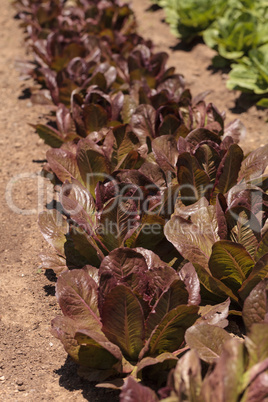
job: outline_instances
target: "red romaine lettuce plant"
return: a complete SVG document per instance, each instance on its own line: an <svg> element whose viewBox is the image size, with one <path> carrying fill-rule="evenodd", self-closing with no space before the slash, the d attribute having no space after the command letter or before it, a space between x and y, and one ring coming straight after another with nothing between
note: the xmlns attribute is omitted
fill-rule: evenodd
<svg viewBox="0 0 268 402"><path fill-rule="evenodd" d="M56 287L56 295L63 314L52 321L52 333L61 340L66 350L72 358L82 366L84 374L89 379L95 381L102 381L110 377L117 379L123 379L129 375L141 377L145 371L147 376L151 374L155 379L160 372L163 380L165 371L175 366L177 350L181 348L184 342L184 332L198 319L199 289L199 283L194 269L178 273L159 259L153 252L140 248L135 249L123 248L113 250L103 259L99 269L87 265L81 270L74 270L65 272L60 275Z"/></svg>

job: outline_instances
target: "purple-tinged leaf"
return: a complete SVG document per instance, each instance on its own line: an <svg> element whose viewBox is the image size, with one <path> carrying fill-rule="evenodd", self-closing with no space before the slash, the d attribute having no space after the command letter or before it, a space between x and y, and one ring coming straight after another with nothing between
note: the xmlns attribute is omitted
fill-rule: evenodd
<svg viewBox="0 0 268 402"><path fill-rule="evenodd" d="M98 307L98 291L97 293L98 286L94 280L83 270L73 270L62 273L59 277L56 286L56 297L64 315L74 320L74 321L78 328L88 328L100 332L101 328L101 322Z"/></svg>
<svg viewBox="0 0 268 402"><path fill-rule="evenodd" d="M138 300L132 291L125 286L119 285L113 289L106 297L102 309L102 321L103 325L102 330L109 340L119 346L125 356L126 356L132 360L137 360L140 351L143 346L144 334L144 318L142 308Z"/></svg>
<svg viewBox="0 0 268 402"><path fill-rule="evenodd" d="M230 145L230 147L221 162L218 168L215 182L214 193L214 197L219 193L225 194L231 188L237 183L238 174L240 169L243 158L243 152L241 148L236 144Z"/></svg>
<svg viewBox="0 0 268 402"><path fill-rule="evenodd" d="M241 244L247 251L253 259L258 244L258 240L260 237L261 227L256 217L250 211L245 208L238 207L232 208L227 211L225 216L228 225L229 237L232 242Z"/></svg>
<svg viewBox="0 0 268 402"><path fill-rule="evenodd" d="M227 208L227 204L225 198L223 194L219 193L216 198L216 214L218 225L218 234L221 240L225 240L227 237L228 230L227 225L225 214L225 212Z"/></svg>
<svg viewBox="0 0 268 402"><path fill-rule="evenodd" d="M214 183L215 181L217 169L219 165L221 160L220 155L218 151L208 144L203 144L201 143L197 148L195 151L194 155L198 161L200 166L201 166L204 171L208 176L210 181L210 183Z"/></svg>
<svg viewBox="0 0 268 402"><path fill-rule="evenodd" d="M139 171L155 184L158 188L164 187L166 186L166 182L164 173L161 168L156 163L146 162L142 164L142 165L139 169Z"/></svg>
<svg viewBox="0 0 268 402"><path fill-rule="evenodd" d="M243 397L242 402L263 402L267 400L268 396L268 374L267 372L263 372L257 376L250 384L245 393Z"/></svg>
<svg viewBox="0 0 268 402"><path fill-rule="evenodd" d="M62 272L69 270L66 264L66 259L56 254L56 253L51 252L48 254L40 254L39 256L42 262L42 268L47 269L52 269L58 277Z"/></svg>
<svg viewBox="0 0 268 402"><path fill-rule="evenodd" d="M129 247L139 247L145 246L151 250L155 250L160 242L164 237L163 228L164 230L165 221L163 218L156 215L146 215L144 214L141 220L138 221L136 227L131 236L127 239L126 244Z"/></svg>
<svg viewBox="0 0 268 402"><path fill-rule="evenodd" d="M159 257L159 256L150 250L141 247L137 247L136 249L135 247L135 251L141 254L144 258L146 262L148 269L149 270L153 270L159 268L166 268L167 266ZM172 276L173 278L173 273L175 273L175 272L171 267Z"/></svg>
<svg viewBox="0 0 268 402"><path fill-rule="evenodd" d="M143 296L147 289L147 284L148 280L146 276L147 265L143 256L139 253L132 249L124 248L119 248L110 252L109 255L104 258L99 269L100 284L99 293L99 300L100 308L102 308L103 301L108 293L116 286L122 284L129 287L140 295Z"/></svg>
<svg viewBox="0 0 268 402"><path fill-rule="evenodd" d="M215 243L212 248L212 253L209 262L209 267L210 271L214 277L220 280L227 286L232 290L237 291L248 276L254 265L254 261L244 247L240 244L231 242L231 241L222 240Z"/></svg>
<svg viewBox="0 0 268 402"><path fill-rule="evenodd" d="M246 157L242 163L241 168L239 174L238 181L240 181L244 179L246 182L254 179L259 177L263 174L265 170L268 165L268 143L267 145L260 147L253 151Z"/></svg>
<svg viewBox="0 0 268 402"><path fill-rule="evenodd" d="M70 112L68 108L65 105L61 104L59 104L56 113L56 119L57 125L59 132L66 135L67 133L72 132L74 131L74 127Z"/></svg>
<svg viewBox="0 0 268 402"><path fill-rule="evenodd" d="M217 143L215 144L220 144L221 142L221 140L219 136L213 132L208 130L204 128L198 128L193 130L186 136L187 143L188 142L193 145L191 146L196 146L200 144L203 141L211 141Z"/></svg>
<svg viewBox="0 0 268 402"><path fill-rule="evenodd" d="M188 305L199 305L201 301L200 290L200 283L195 269L192 263L186 263L180 270L178 273L179 277L184 283L189 295L188 298Z"/></svg>
<svg viewBox="0 0 268 402"><path fill-rule="evenodd" d="M102 128L107 126L108 118L107 112L106 112L104 108L99 105L93 103L88 105L84 105L83 112L83 118L87 132L87 133L91 133L91 132L100 130Z"/></svg>
<svg viewBox="0 0 268 402"><path fill-rule="evenodd" d="M76 325L74 321L68 317L56 316L51 322L51 332L53 336L61 341L63 345L66 352L77 362L79 362L79 345L75 339Z"/></svg>
<svg viewBox="0 0 268 402"><path fill-rule="evenodd" d="M91 140L85 139L79 142L77 150L77 164L85 187L89 189L93 197L95 196L95 188L98 181L103 181L107 177L107 173L109 173L109 165L107 160L101 148Z"/></svg>
<svg viewBox="0 0 268 402"><path fill-rule="evenodd" d="M174 139L177 138L178 134L179 128L181 124L180 120L175 116L170 114L166 116L165 116L158 130L158 135L161 136L173 136Z"/></svg>
<svg viewBox="0 0 268 402"><path fill-rule="evenodd" d="M199 203L199 210L190 215L192 220L184 219L179 216L173 215L170 221L165 225L164 232L167 239L171 242L184 258L189 260L193 264L197 263L206 268L211 254L213 244L219 239L217 232L217 222L215 214L215 208L212 206L201 206Z"/></svg>
<svg viewBox="0 0 268 402"><path fill-rule="evenodd" d="M88 234L92 234L96 225L95 208L95 204L93 198L87 189L81 185L78 181L75 180L71 183L65 183L62 187L60 195L60 201L64 209L65 213L69 215L72 219L75 222L82 227Z"/></svg>
<svg viewBox="0 0 268 402"><path fill-rule="evenodd" d="M137 107L137 102L129 95L125 95L124 97L124 101L123 106L121 112L121 116L124 124L126 124L130 123L131 119L131 118Z"/></svg>
<svg viewBox="0 0 268 402"><path fill-rule="evenodd" d="M120 394L120 402L156 402L159 400L158 399L154 391L150 388L142 385L137 382L132 376L128 377L122 388L122 390Z"/></svg>
<svg viewBox="0 0 268 402"><path fill-rule="evenodd" d="M246 129L243 123L239 119L235 119L235 120L228 124L224 129L224 133L223 140L228 136L229 136L233 139L234 143L238 144L238 143L245 138L246 134Z"/></svg>
<svg viewBox="0 0 268 402"><path fill-rule="evenodd" d="M179 153L177 149L177 143L173 135L165 135L155 138L152 142L152 149L155 156L156 161L161 168L165 172L174 172L175 174L175 169Z"/></svg>
<svg viewBox="0 0 268 402"><path fill-rule="evenodd" d="M155 138L155 130L156 116L156 112L154 108L150 105L148 104L146 105L140 105L132 115L130 124L134 133L135 133L142 143L146 143L146 137L150 137L151 139Z"/></svg>
<svg viewBox="0 0 268 402"><path fill-rule="evenodd" d="M199 318L197 322L200 323L204 322L208 324L224 328L228 325L228 321L227 318L229 313L230 299L229 297L227 300L222 303L213 306L209 305L204 306L200 306L199 311L200 316L201 314L201 318Z"/></svg>
<svg viewBox="0 0 268 402"><path fill-rule="evenodd" d="M98 236L105 245L106 249L110 251L116 248L123 247L126 240L132 235L133 231L138 226L140 217L139 217L136 204L134 200L130 198L125 201L125 202L121 200L121 195L110 200L105 206L100 216L99 223L97 230Z"/></svg>
<svg viewBox="0 0 268 402"><path fill-rule="evenodd" d="M182 280L178 279L173 281L166 291L163 292L161 296L153 307L145 323L146 331L146 337L148 338L156 327L162 320L167 313L175 308L180 305L186 305L188 301L188 293Z"/></svg>
<svg viewBox="0 0 268 402"><path fill-rule="evenodd" d="M213 371L206 377L202 385L200 396L201 396L200 400L205 401L212 401L216 400L220 402L231 401L236 401L240 400L239 396L243 390L243 378L245 362L244 354L245 354L243 343L236 339L229 338L231 339L225 341L222 348L222 352L221 352L215 367Z"/></svg>
<svg viewBox="0 0 268 402"><path fill-rule="evenodd" d="M223 348L225 342L232 338L225 330L217 326L213 326L205 323L201 323L203 324L198 324L191 327L186 331L185 338L186 342L190 348L196 351L200 359L201 359L208 363L213 363L218 360L222 352Z"/></svg>
<svg viewBox="0 0 268 402"><path fill-rule="evenodd" d="M59 148L61 149L50 149L47 153L47 158L49 165L52 170L56 175L60 181L64 182L67 180L71 182L73 178L81 182L81 177L79 171L75 154L69 151Z"/></svg>
<svg viewBox="0 0 268 402"><path fill-rule="evenodd" d="M106 275L108 274L113 276L118 279L121 279L129 275L134 272L143 272L147 271L147 265L144 258L140 253L133 249L125 248L119 248L110 252L109 255L104 258L99 269L99 276Z"/></svg>
<svg viewBox="0 0 268 402"><path fill-rule="evenodd" d="M117 362L121 362L123 357L119 347L112 343L101 333L88 329L78 329L75 334L75 339L80 346L79 355L79 362L81 365L88 366L95 369L106 370L112 368Z"/></svg>
<svg viewBox="0 0 268 402"><path fill-rule="evenodd" d="M242 316L247 330L249 331L251 327L254 323L268 322L268 279L264 279L256 285L245 300L243 307L243 312Z"/></svg>
<svg viewBox="0 0 268 402"><path fill-rule="evenodd" d="M177 177L180 188L182 202L186 205L192 204L202 197L207 195L209 190L211 190L210 180L207 174L200 166L196 158L188 153L186 152L179 155L177 162Z"/></svg>
<svg viewBox="0 0 268 402"><path fill-rule="evenodd" d="M195 350L190 350L181 358L179 360L177 364L173 373L174 388L179 400L182 399L187 398L188 401L194 401L198 400L199 395L202 383L201 368L201 363L197 354Z"/></svg>
<svg viewBox="0 0 268 402"><path fill-rule="evenodd" d="M44 211L39 214L38 222L41 232L48 243L52 245L57 251L60 255L65 255L65 251L64 246L66 242L66 234L68 233L69 227L67 222L63 215L56 210L52 210L50 211Z"/></svg>

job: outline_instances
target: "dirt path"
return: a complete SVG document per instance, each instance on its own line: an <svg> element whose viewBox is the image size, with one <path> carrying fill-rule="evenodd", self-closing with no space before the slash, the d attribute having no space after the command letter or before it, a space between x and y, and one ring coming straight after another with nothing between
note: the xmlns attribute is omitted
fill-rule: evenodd
<svg viewBox="0 0 268 402"><path fill-rule="evenodd" d="M39 117L48 111L43 107L34 105L27 99L21 99L23 90L29 86L29 82L21 82L14 67L15 59L25 59L25 54L22 33L13 17L15 13L8 0L0 0L0 94L1 98L0 117L0 189L1 203L0 222L1 226L0 239L0 401L108 401L112 401L112 395L103 390L97 390L76 375L76 367L68 360L60 343L49 333L50 321L58 312L55 301L53 277L47 277L39 268L40 262L38 254L47 247L37 227L37 211L29 211L38 207L38 177L47 148L28 124L37 122ZM228 92L225 87L225 77L208 70L212 52L200 43L191 52L173 51L166 46L175 46L177 41L169 32L168 27L160 21L163 17L162 10L154 13L144 12L152 3L142 0L134 0L132 4L138 18L140 33L156 42L156 49L173 53L169 64L177 67L177 71L184 74L193 95L208 89L213 91L207 100L212 100L220 110L227 110L227 122L238 116L227 109L235 108L235 98L237 94ZM252 107L247 112L240 106L240 117L249 131L243 145L246 151L267 142L266 135L267 126L264 122L265 112ZM39 190L39 198L41 194L42 186Z"/></svg>

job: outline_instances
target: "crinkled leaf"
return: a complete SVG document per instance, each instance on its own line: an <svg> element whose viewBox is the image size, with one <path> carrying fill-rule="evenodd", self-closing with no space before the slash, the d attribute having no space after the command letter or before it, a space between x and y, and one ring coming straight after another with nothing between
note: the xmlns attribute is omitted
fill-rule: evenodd
<svg viewBox="0 0 268 402"><path fill-rule="evenodd" d="M175 138L171 135L164 135L154 139L152 142L152 149L155 156L156 161L163 171L167 172L172 171L170 172L175 172L175 168L177 161L179 153L177 147L177 142Z"/></svg>
<svg viewBox="0 0 268 402"><path fill-rule="evenodd" d="M38 222L41 232L48 243L52 245L61 255L65 254L64 250L64 246L66 242L66 233L68 233L69 226L65 218L58 211L53 209L53 210L41 212L39 215Z"/></svg>
<svg viewBox="0 0 268 402"><path fill-rule="evenodd" d="M81 180L80 172L79 171L75 154L69 151L59 148L61 149L50 149L47 153L47 158L49 165L52 170L56 175L60 181L64 182L67 180L71 182L73 178L79 181Z"/></svg>
<svg viewBox="0 0 268 402"><path fill-rule="evenodd" d="M97 233L100 238L105 245L108 250L112 250L119 247L123 247L125 241L132 232L137 226L139 218L137 214L137 210L136 205L134 201L130 199L126 201L121 201L121 197L119 195L118 197L111 199L105 206L101 214L99 225L97 229Z"/></svg>
<svg viewBox="0 0 268 402"><path fill-rule="evenodd" d="M74 320L77 326L84 328L94 329L96 331L100 331L101 324L98 307L98 287L95 281L83 270L73 270L62 273L58 279L56 287L56 297L64 315Z"/></svg>
<svg viewBox="0 0 268 402"><path fill-rule="evenodd" d="M243 320L248 331L250 330L251 326L255 323L268 322L268 279L264 279L254 287L247 298L245 299L243 307L243 315L242 313Z"/></svg>
<svg viewBox="0 0 268 402"><path fill-rule="evenodd" d="M207 144L203 144L199 146L195 152L195 156L197 159L200 165L204 171L208 176L210 181L210 183L214 183L215 181L217 169L219 165L220 161L220 156L218 152L211 146Z"/></svg>
<svg viewBox="0 0 268 402"><path fill-rule="evenodd" d="M229 297L227 300L222 303L216 305L212 305L200 306L199 311L200 316L201 314L201 318L197 321L201 323L204 322L211 325L218 326L222 328L226 327L228 325L228 321L227 318L229 313L230 299Z"/></svg>
<svg viewBox="0 0 268 402"><path fill-rule="evenodd" d="M153 139L155 136L155 131L156 113L155 109L150 105L144 105L146 104L138 106L138 107L135 112L132 116L131 121L130 123L133 131L141 141L145 142L147 136Z"/></svg>
<svg viewBox="0 0 268 402"><path fill-rule="evenodd" d="M120 284L123 284L130 287L135 293L142 296L146 290L147 286L147 276L146 278L147 265L143 256L139 253L132 249L126 248L119 248L110 252L109 255L104 258L99 269L100 284L99 293L99 302L101 306L105 297L111 290L111 289Z"/></svg>
<svg viewBox="0 0 268 402"><path fill-rule="evenodd" d="M52 269L58 277L63 271L69 270L66 264L66 259L56 254L56 253L51 252L48 254L40 254L39 257L41 258L42 264L42 268L47 269Z"/></svg>
<svg viewBox="0 0 268 402"><path fill-rule="evenodd" d="M79 345L75 339L76 325L74 321L68 317L58 316L51 321L51 331L52 335L61 341L63 345L66 352L77 362L79 362L79 356L78 358L79 349Z"/></svg>
<svg viewBox="0 0 268 402"><path fill-rule="evenodd" d="M80 141L77 150L77 162L80 173L85 187L89 189L93 197L95 196L95 188L98 181L103 181L106 177L109 171L108 166L108 162L99 146L92 141L86 139Z"/></svg>
<svg viewBox="0 0 268 402"><path fill-rule="evenodd" d="M259 234L261 229L258 220L250 212L245 210L245 209L240 212L240 209L232 208L227 211L226 215L226 219L229 227L229 238L234 242L241 244L248 252L253 258L255 253L258 244L258 240Z"/></svg>
<svg viewBox="0 0 268 402"><path fill-rule="evenodd" d="M193 326L187 330L185 335L185 339L188 345L192 349L196 350L199 357L203 360L208 363L212 363L218 360L222 352L224 344L227 340L231 339L231 336L223 329L219 327L210 325L209 324L201 323Z"/></svg>
<svg viewBox="0 0 268 402"><path fill-rule="evenodd" d="M179 271L178 276L179 274L179 277L184 283L189 295L188 300L188 305L199 305L201 301L200 292L200 283L195 269L192 263L186 263Z"/></svg>
<svg viewBox="0 0 268 402"><path fill-rule="evenodd" d="M252 179L260 177L263 173L268 165L268 144L267 144L253 151L246 157L242 163L240 171L238 180L240 181L243 179L246 181L252 180Z"/></svg>
<svg viewBox="0 0 268 402"><path fill-rule="evenodd" d="M191 220L186 219L179 216L174 215L169 222L165 225L164 232L168 240L173 244L183 257L193 263L197 263L205 267L207 266L210 255L211 254L212 246L219 238L217 232L217 222L214 207L212 206L204 206L200 205L199 210L191 215Z"/></svg>

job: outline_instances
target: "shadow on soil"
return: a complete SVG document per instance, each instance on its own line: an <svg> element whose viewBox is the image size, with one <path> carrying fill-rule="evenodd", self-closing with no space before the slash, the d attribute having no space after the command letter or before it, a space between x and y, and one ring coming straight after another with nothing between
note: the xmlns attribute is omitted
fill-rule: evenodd
<svg viewBox="0 0 268 402"><path fill-rule="evenodd" d="M243 93L241 93L239 97L236 99L235 103L235 107L230 109L233 113L238 114L244 113L245 112L249 109L254 106L256 106L257 110L263 110L264 108L255 105L260 99L261 97L253 94Z"/></svg>
<svg viewBox="0 0 268 402"><path fill-rule="evenodd" d="M106 402L119 402L119 391L113 390L109 390L102 388L95 388L95 383L92 383L78 376L77 371L77 365L68 357L66 360L64 365L59 369L54 371L59 377L59 385L69 391L81 390L83 396L87 401Z"/></svg>
<svg viewBox="0 0 268 402"><path fill-rule="evenodd" d="M180 41L174 46L168 47L173 51L180 51L191 52L195 46L196 46L199 44L204 44L204 42L202 38L200 37L196 37L190 42Z"/></svg>

